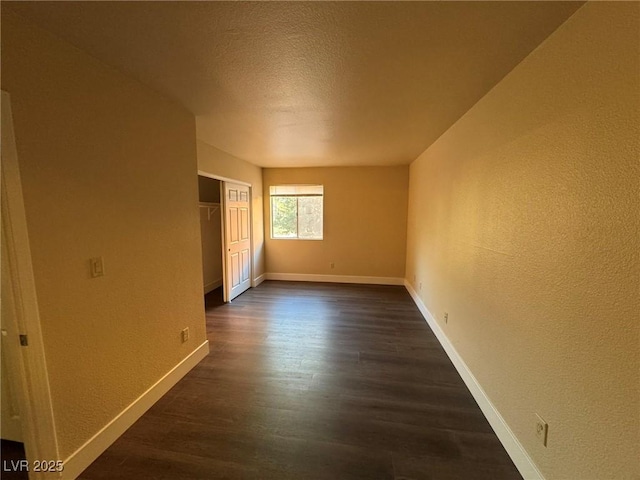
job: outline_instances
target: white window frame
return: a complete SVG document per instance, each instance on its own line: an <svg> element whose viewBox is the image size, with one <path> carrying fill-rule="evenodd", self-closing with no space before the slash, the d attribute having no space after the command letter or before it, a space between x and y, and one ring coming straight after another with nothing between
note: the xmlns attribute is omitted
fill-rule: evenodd
<svg viewBox="0 0 640 480"><path fill-rule="evenodd" d="M324 186L319 184L299 185L282 184L280 185L273 185L269 187L270 205L269 218L270 216L270 239L275 240L317 241L322 241L324 238ZM321 197L322 201L322 229L320 238L300 238L299 236L293 237L278 237L274 236L273 221L273 197L293 197L297 200L301 197ZM297 235L299 235L299 219L298 210L296 207L296 227Z"/></svg>

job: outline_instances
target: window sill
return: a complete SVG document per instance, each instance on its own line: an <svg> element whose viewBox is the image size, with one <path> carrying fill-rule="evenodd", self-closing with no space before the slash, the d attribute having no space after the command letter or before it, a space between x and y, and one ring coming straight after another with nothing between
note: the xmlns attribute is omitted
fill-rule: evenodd
<svg viewBox="0 0 640 480"><path fill-rule="evenodd" d="M308 238L288 238L274 237L270 237L271 240L284 241L292 241L290 240L297 241L323 241L323 238L314 239Z"/></svg>

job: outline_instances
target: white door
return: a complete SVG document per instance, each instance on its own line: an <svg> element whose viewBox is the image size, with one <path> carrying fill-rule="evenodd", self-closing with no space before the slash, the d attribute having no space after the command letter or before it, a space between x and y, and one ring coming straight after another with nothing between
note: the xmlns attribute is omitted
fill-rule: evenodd
<svg viewBox="0 0 640 480"><path fill-rule="evenodd" d="M224 182L225 235L225 274L224 283L225 301L230 301L249 288L251 283L250 210L250 191L248 186Z"/></svg>

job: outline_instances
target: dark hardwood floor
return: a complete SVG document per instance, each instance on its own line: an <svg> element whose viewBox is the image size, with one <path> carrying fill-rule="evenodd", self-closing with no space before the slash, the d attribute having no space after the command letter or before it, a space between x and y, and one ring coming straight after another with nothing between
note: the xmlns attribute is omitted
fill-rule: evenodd
<svg viewBox="0 0 640 480"><path fill-rule="evenodd" d="M224 305L217 290L206 297L207 327L212 352L84 472L81 479L290 479L465 479L481 480L522 479L404 287L275 282L266 282Z"/></svg>
<svg viewBox="0 0 640 480"><path fill-rule="evenodd" d="M26 465L21 462L27 461L23 443L1 439L0 443L1 447L1 461L0 478L3 480L28 480L28 470Z"/></svg>

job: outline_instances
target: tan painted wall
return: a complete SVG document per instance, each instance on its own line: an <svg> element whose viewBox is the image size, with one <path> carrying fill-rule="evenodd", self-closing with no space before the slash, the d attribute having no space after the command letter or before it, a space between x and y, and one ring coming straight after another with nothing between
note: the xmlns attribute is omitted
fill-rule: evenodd
<svg viewBox="0 0 640 480"><path fill-rule="evenodd" d="M278 273L321 274L390 277L404 277L408 175L408 166L393 167L350 167L263 169L265 198L264 209L266 246L267 250L267 272ZM323 241L303 240L271 240L270 235L270 213L269 186L284 184L324 184L324 237ZM333 261L335 268L329 267Z"/></svg>
<svg viewBox="0 0 640 480"><path fill-rule="evenodd" d="M414 285L424 284L419 294L521 442L547 479L639 479L640 348L638 235L640 64L639 42L640 4L594 3L585 5L411 165L408 234L407 277ZM533 414L537 412L549 423L549 443L546 449L536 441ZM449 323L443 324L443 312L449 312Z"/></svg>
<svg viewBox="0 0 640 480"><path fill-rule="evenodd" d="M204 292L208 293L219 286L223 276L222 257L221 216L221 211L219 207L209 215L208 208L200 208L201 245L202 249L202 267Z"/></svg>
<svg viewBox="0 0 640 480"><path fill-rule="evenodd" d="M197 140L198 169L206 173L252 184L252 237L254 253L253 259L254 279L262 275L265 271L265 258L263 216L263 190L262 169L238 158L204 142Z"/></svg>
<svg viewBox="0 0 640 480"><path fill-rule="evenodd" d="M2 88L11 94L16 137L33 262L59 445L63 459L70 455L206 339L203 304L194 117L190 113L53 36L26 23L2 9ZM104 256L106 276L94 279L89 276L89 257ZM188 326L191 332L190 341L181 345L180 330Z"/></svg>

